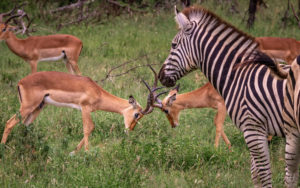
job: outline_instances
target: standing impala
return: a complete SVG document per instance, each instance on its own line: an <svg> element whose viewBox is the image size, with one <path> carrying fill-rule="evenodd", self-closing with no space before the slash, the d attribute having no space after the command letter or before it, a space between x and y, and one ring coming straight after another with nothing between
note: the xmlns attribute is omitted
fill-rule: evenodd
<svg viewBox="0 0 300 188"><path fill-rule="evenodd" d="M24 124L28 125L34 121L46 104L51 104L57 106L74 108L80 110L82 115L84 137L77 146L74 152L79 151L84 144L86 150L88 150L88 138L94 128L94 124L91 118L91 112L98 110L120 113L124 118L125 128L128 129L133 130L137 122L143 115L148 114L151 107L150 102L152 101L148 100L147 107L143 110L142 108L131 95L128 100L117 97L109 93L96 84L97 83L87 77L80 76L59 72L38 72L28 76L19 81L18 88L19 100L21 104L20 111L21 119ZM17 114L16 114L7 121L2 138L1 143L6 143L8 136L12 129L19 121Z"/></svg>
<svg viewBox="0 0 300 188"><path fill-rule="evenodd" d="M14 15L7 19L5 23L0 23L0 41L3 40L5 41L8 47L12 52L26 61L30 64L31 68L31 73L37 72L37 66L38 62L45 61L56 61L62 59L64 59L67 68L70 73L74 74L74 72L79 75L81 74L77 64L78 58L80 54L83 45L81 40L72 35L60 34L44 36L32 36L25 39L20 39L13 33L14 27L8 25L8 22L13 18L21 15Z"/></svg>
<svg viewBox="0 0 300 188"><path fill-rule="evenodd" d="M290 65L300 53L300 41L295 40L297 39L289 38L269 37L256 37L255 39L259 44L259 49L266 54L280 62L286 62Z"/></svg>
<svg viewBox="0 0 300 188"><path fill-rule="evenodd" d="M158 99L159 104L154 104L154 106L160 108L166 115L170 123L173 128L179 125L179 116L181 111L185 109L198 108L204 108L209 107L217 109L217 113L214 119L214 121L216 128L215 147L218 147L221 135L230 150L231 144L224 132L223 126L226 116L226 109L225 104L223 99L217 92L209 82L202 87L196 90L187 93L179 94L178 95L179 85L170 91L168 95L160 102Z"/></svg>

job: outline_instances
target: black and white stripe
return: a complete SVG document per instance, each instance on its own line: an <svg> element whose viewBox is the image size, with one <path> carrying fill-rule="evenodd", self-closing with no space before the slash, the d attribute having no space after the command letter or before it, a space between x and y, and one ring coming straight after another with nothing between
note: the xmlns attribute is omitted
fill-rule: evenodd
<svg viewBox="0 0 300 188"><path fill-rule="evenodd" d="M299 172L299 168L298 168L300 160L300 118L299 114L300 112L300 77L300 54L292 64L288 76L287 81L285 103L284 101L285 106L283 115L284 119L284 128L286 136L285 161L286 159L286 170L285 183L287 187L297 187Z"/></svg>
<svg viewBox="0 0 300 188"><path fill-rule="evenodd" d="M257 50L258 45L251 36L249 36L227 23L223 21L212 13L200 7L191 7L184 10L180 13L176 12L176 20L180 28L180 30L173 40L171 50L159 73L159 78L162 84L169 87L174 86L176 81L191 71L199 68L222 96L225 101L227 111L236 126L242 131L251 155L251 169L252 177L255 187L272 187L271 178L270 159L267 138L268 135L284 136L282 110L283 110L286 81L272 76L271 72L274 72L283 77L284 71L274 62L267 56ZM289 70L289 65L285 67Z"/></svg>

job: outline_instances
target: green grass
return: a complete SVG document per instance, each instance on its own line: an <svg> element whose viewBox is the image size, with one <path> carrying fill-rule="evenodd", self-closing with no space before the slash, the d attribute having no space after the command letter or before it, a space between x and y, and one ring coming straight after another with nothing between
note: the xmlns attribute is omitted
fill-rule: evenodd
<svg viewBox="0 0 300 188"><path fill-rule="evenodd" d="M184 111L180 118L180 127L172 129L163 113L157 110L142 119L134 131L127 136L124 132L124 126L122 117L116 114L100 111L93 113L93 119L96 127L90 138L90 151L86 152L82 151L73 156L68 156L82 138L82 125L80 112L70 109L47 106L34 123L28 127L21 125L15 127L10 135L6 146L0 145L0 187L253 187L250 172L250 157L242 135L228 117L225 122L225 131L232 144L232 152L229 152L222 139L219 149L214 149L215 128L213 122L215 111L211 109L197 109ZM123 76L109 79L103 83L99 81L104 78L108 70L122 63L139 57L144 54L149 54L148 59L142 58L121 69L116 70L112 74L117 74L134 66L150 63L162 64L169 52L171 41L177 31L172 10L164 12L147 13L143 15L127 16L112 18L103 24L86 26L82 25L64 28L59 32L75 35L83 41L83 48L79 61L79 67L83 74L97 81L107 91L120 97L127 98L131 93L143 107L146 103L147 90L140 80L153 81L153 75L147 67L137 69ZM272 36L293 37L300 40L300 33L296 25L289 24L287 29L281 29L281 18L286 4L278 0L271 3L268 9L260 9L257 16L257 21L254 28L249 31L241 21L244 13L247 9L247 1L240 3L241 15L230 15L226 6L215 6L211 1L204 5L237 27L255 36ZM21 59L10 52L5 43L0 42L0 125L0 133L2 134L6 121L19 109L16 87L18 80L26 76L30 71L29 65ZM274 187L283 187L284 167L284 139L274 138L270 146L272 162L273 180ZM181 85L181 92L188 92L201 86L207 82L200 71L195 71L179 81ZM38 71L52 70L67 72L63 62L43 62L38 65ZM36 35L50 34L54 28L43 26L44 30L39 29ZM200 75L200 79L195 79L196 74ZM160 64L154 69L159 70Z"/></svg>

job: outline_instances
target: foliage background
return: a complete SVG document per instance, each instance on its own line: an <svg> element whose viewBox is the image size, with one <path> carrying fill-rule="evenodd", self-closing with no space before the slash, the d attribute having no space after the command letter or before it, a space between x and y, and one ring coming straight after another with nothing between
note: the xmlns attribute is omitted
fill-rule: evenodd
<svg viewBox="0 0 300 188"><path fill-rule="evenodd" d="M59 108L48 105L33 124L27 127L20 124L10 134L7 145L0 147L0 187L253 187L250 173L249 154L242 135L227 117L224 125L225 131L232 144L232 152L228 151L222 140L218 150L213 147L215 132L213 121L215 110L209 109L199 109L187 110L182 113L180 119L181 126L172 130L164 114L157 110L142 119L135 129L128 135L124 134L124 126L122 117L116 114L100 111L93 113L93 119L96 127L90 138L90 152L81 151L73 157L68 154L73 150L82 137L82 125L80 113L73 109ZM177 31L172 9L151 6L157 2L152 0L140 1L122 1L138 8L142 1L150 5L144 8L147 12L130 14L125 11L118 15L112 14L99 22L83 23L63 28L58 32L55 25L43 19L38 8L43 1L33 0L24 8L28 14L35 17L34 26L38 31L33 35L44 35L57 33L65 33L75 35L83 41L83 48L79 61L79 66L83 74L97 81L107 91L120 97L127 98L131 93L144 107L146 103L147 90L140 80L153 81L153 75L147 67L137 69L123 76L109 79L104 82L100 81L112 67L147 54L149 59L141 58L125 67L114 72L115 75L135 66L150 63L159 63L154 68L158 70L168 54L172 38ZM239 1L237 6L240 13L234 14L230 11L230 1L211 0L202 2L202 6L211 10L230 23L254 36L269 36L292 37L300 41L300 33L295 20L291 16L286 28L283 28L281 19L286 8L286 2L280 0L266 1L269 6L267 9L260 7L257 13L256 21L253 29L247 30L243 18L248 7L248 1ZM0 42L0 134L2 134L6 122L19 108L16 89L17 82L31 71L28 64L11 52L4 42ZM274 187L283 187L284 165L284 140L280 138L274 138L270 145ZM207 81L199 71L195 71L179 81L181 85L181 92L187 92L204 85ZM54 70L67 72L63 62L43 62L38 65L38 71ZM66 5L75 1L52 1L44 6L43 10L49 10L53 7ZM9 11L13 6L12 1L2 0L0 4L0 12ZM192 1L197 4L203 1ZM296 5L296 0L290 2ZM101 6L102 1L96 1Z"/></svg>

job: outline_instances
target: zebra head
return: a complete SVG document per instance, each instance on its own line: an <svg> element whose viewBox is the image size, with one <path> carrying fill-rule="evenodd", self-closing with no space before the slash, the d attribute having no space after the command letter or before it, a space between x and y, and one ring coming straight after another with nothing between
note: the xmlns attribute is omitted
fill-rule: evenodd
<svg viewBox="0 0 300 188"><path fill-rule="evenodd" d="M179 27L179 31L173 39L172 41L170 53L159 72L159 79L162 84L168 87L171 87L175 85L177 80L178 80L189 72L197 68L196 63L197 61L192 52L192 47L191 42L194 37L194 32L197 25L195 21L190 21L187 16L183 13L178 11L175 6L175 19Z"/></svg>

